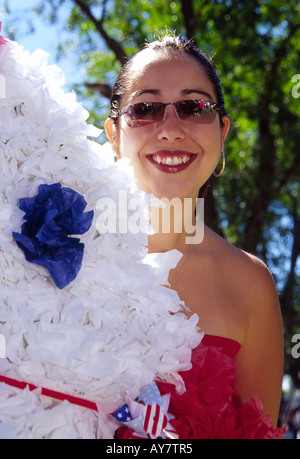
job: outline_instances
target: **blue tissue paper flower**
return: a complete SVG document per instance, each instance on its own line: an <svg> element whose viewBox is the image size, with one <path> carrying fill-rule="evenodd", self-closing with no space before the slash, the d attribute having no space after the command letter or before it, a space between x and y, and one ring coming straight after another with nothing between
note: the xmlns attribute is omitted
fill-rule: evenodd
<svg viewBox="0 0 300 459"><path fill-rule="evenodd" d="M39 185L38 194L31 198L21 198L19 202L19 208L25 212L24 219L25 221L21 228L21 234L13 231L13 236L19 246L23 251L27 261L46 267L57 287L61 289L75 279L81 267L84 249L84 244L80 243L80 239L68 236L83 234L91 227L94 211L84 212L87 203L79 193L69 188L63 188L59 182L51 185Z"/></svg>

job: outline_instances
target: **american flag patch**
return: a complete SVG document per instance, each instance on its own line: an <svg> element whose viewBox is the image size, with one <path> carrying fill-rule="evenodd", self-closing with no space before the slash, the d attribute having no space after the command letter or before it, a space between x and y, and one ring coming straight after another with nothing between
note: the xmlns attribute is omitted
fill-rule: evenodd
<svg viewBox="0 0 300 459"><path fill-rule="evenodd" d="M157 403L153 403L153 404L145 406L143 412L143 427L145 431L149 434L151 438L157 438L161 433L168 423L167 417L164 413L162 409Z"/></svg>
<svg viewBox="0 0 300 459"><path fill-rule="evenodd" d="M121 408L116 411L112 416L117 420L121 422L127 422L132 420L132 418L128 408L128 404L124 404Z"/></svg>

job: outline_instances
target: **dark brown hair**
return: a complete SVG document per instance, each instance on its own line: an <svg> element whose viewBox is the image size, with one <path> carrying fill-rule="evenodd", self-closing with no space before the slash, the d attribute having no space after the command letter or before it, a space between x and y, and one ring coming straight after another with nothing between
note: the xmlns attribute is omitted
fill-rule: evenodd
<svg viewBox="0 0 300 459"><path fill-rule="evenodd" d="M220 105L221 109L220 116L221 124L222 126L222 117L227 115L225 108L224 98L220 80L216 71L215 66L211 58L210 58L197 47L193 41L184 38L180 36L166 35L159 39L150 43L145 44L140 52L146 49L156 50L154 51L170 54L171 51L175 54L189 55L196 59L205 70L208 78L213 85L217 100L216 102ZM111 103L111 107L109 117L113 119L117 120L120 107L121 100L130 82L131 68L136 55L135 55L126 62L116 80L112 90Z"/></svg>

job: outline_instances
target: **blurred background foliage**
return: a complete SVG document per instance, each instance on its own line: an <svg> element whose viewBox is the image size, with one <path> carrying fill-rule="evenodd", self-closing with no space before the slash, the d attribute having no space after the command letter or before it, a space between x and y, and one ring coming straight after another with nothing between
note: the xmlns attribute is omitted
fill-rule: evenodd
<svg viewBox="0 0 300 459"><path fill-rule="evenodd" d="M36 6L25 14L26 2L20 2L19 11L10 17L10 0L5 0L5 23L7 35L21 42L20 31L32 33L37 15L45 21L45 34L49 23L59 24L63 38L58 44L57 57L69 56L77 60L78 69L84 69L85 78L73 88L84 105L91 113L90 121L101 127L108 112L108 101L112 85L123 62L140 48L144 42L152 40L168 30L195 40L198 46L214 59L222 82L227 110L231 118L231 130L226 147L226 168L222 178L212 179L206 206L206 223L240 248L255 254L267 263L274 276L280 298L285 331L285 343L286 349L285 370L295 381L299 378L300 360L291 357L292 336L300 332L299 267L300 239L299 178L300 172L300 0L279 1L275 0L213 0L179 0L175 1L157 0L36 0Z"/></svg>

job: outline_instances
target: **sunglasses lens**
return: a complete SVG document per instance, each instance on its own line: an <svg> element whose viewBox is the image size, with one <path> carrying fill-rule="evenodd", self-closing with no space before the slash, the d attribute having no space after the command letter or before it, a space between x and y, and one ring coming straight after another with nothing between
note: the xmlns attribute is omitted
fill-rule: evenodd
<svg viewBox="0 0 300 459"><path fill-rule="evenodd" d="M129 106L124 109L124 115L126 123L131 127L138 127L147 125L153 123L157 122L163 119L164 111L164 105L160 103L150 102L143 102L135 104Z"/></svg>
<svg viewBox="0 0 300 459"><path fill-rule="evenodd" d="M188 100L186 101L181 101L176 104L179 118L188 121L200 124L208 124L213 122L216 116L216 111L209 104L209 103L197 100Z"/></svg>
<svg viewBox="0 0 300 459"><path fill-rule="evenodd" d="M178 116L180 119L191 122L201 124L209 124L214 121L217 112L214 104L208 101L196 100L186 100L175 103L166 104L158 102L142 102L125 107L122 113L128 126L133 127L141 127L164 120L164 114L166 105L175 105Z"/></svg>

